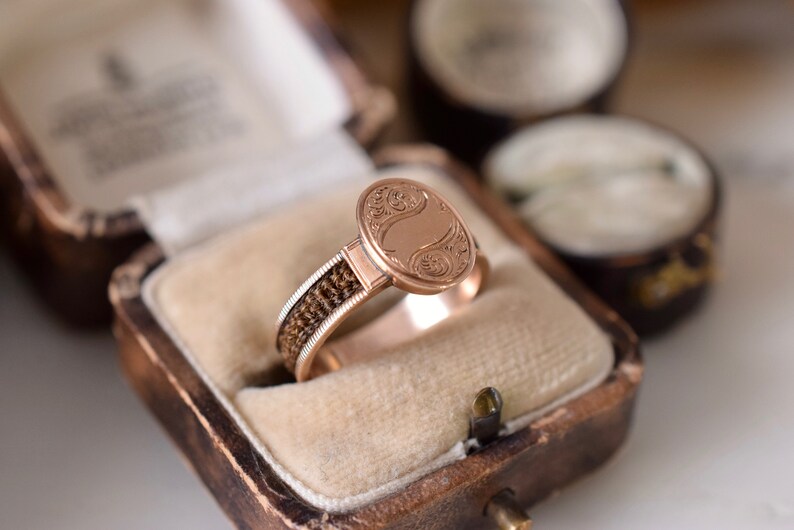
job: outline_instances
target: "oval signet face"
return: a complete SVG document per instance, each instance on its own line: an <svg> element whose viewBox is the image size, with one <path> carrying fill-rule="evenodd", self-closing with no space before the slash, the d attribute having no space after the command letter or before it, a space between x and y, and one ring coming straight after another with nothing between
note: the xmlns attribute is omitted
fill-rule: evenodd
<svg viewBox="0 0 794 530"><path fill-rule="evenodd" d="M391 278L397 287L414 292L429 293L442 291L462 281L472 271L476 251L472 235L455 209L442 197L424 184L405 179L385 179L375 183L362 193L358 205L358 223L362 240L369 255Z"/></svg>

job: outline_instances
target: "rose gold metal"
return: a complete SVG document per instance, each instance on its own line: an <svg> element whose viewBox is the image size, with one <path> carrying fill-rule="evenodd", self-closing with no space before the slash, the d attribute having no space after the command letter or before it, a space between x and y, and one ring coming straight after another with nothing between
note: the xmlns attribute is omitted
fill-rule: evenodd
<svg viewBox="0 0 794 530"><path fill-rule="evenodd" d="M387 276L378 268L367 255L360 238L357 238L342 249L342 254L358 279L367 291L371 291L385 285L389 280Z"/></svg>
<svg viewBox="0 0 794 530"><path fill-rule="evenodd" d="M476 245L471 233L457 210L429 187L406 179L385 179L375 183L361 194L357 208L357 222L362 243L369 257L392 281L397 288L417 294L436 294L453 286L469 275L474 266Z"/></svg>
<svg viewBox="0 0 794 530"><path fill-rule="evenodd" d="M469 276L452 288L435 295L426 295L409 293L385 313L365 326L324 344L317 353L314 364L319 366L313 369L312 377L368 358L372 352L400 343L440 322L468 304L478 294L485 282L488 272L488 263L483 253L477 250L475 266Z"/></svg>
<svg viewBox="0 0 794 530"><path fill-rule="evenodd" d="M402 342L439 322L470 302L480 292L486 281L489 270L487 259L476 247L474 238L457 210L429 186L406 179L382 179L363 191L359 199L357 209L359 236L346 246L302 285L290 299L282 310L277 321L278 337L289 316L299 309L307 292L333 267L344 259L362 287L331 311L302 347L293 367L289 356L283 352L288 369L293 369L298 381L304 381L322 374L362 360L373 352ZM391 285L407 293L397 304L372 322L330 342L325 342L346 317L368 300Z"/></svg>

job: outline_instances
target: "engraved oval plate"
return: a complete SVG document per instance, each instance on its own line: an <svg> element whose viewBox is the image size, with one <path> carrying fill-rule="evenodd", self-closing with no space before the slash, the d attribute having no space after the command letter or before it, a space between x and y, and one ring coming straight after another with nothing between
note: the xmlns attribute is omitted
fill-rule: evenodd
<svg viewBox="0 0 794 530"><path fill-rule="evenodd" d="M380 180L365 190L359 198L357 209L357 221L364 248L371 259L392 281L400 289L419 294L434 294L453 287L467 277L474 267L476 256L476 246L472 235L465 222L455 208L436 192L424 184L409 180L392 178Z"/></svg>

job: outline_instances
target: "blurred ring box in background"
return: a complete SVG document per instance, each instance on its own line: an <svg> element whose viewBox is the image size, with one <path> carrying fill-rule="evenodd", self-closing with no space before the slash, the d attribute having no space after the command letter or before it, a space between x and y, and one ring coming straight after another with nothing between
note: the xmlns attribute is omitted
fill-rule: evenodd
<svg viewBox="0 0 794 530"><path fill-rule="evenodd" d="M629 50L629 27L622 3L617 0L571 0L563 2L531 1L445 0L415 0L411 5L408 20L408 82L418 121L431 141L447 148L466 161L476 165L494 144L521 126L562 114L578 112L603 112L623 69Z"/></svg>
<svg viewBox="0 0 794 530"><path fill-rule="evenodd" d="M581 115L553 119L527 127L506 139L490 152L482 170L490 187L514 205L522 219L580 278L625 318L640 335L648 335L665 331L691 313L702 300L717 275L717 248L720 201L720 185L714 165L696 148L673 133L644 121L625 117Z"/></svg>

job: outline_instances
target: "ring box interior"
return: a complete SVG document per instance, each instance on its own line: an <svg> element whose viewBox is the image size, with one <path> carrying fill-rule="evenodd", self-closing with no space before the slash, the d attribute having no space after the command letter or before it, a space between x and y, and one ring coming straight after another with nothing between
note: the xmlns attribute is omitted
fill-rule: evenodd
<svg viewBox="0 0 794 530"><path fill-rule="evenodd" d="M311 137L324 128L342 126L359 144L370 147L394 112L392 95L371 83L309 0L236 0L230 1L170 0L166 2L119 0L53 0L9 5L0 21L0 224L14 254L48 304L67 322L83 326L108 323L111 315L106 292L112 270L150 238L130 195L163 188L245 163L253 166L261 157L297 139Z"/></svg>
<svg viewBox="0 0 794 530"><path fill-rule="evenodd" d="M483 511L492 497L508 489L523 506L529 506L604 463L625 440L642 371L636 338L616 314L589 292L469 173L436 148L415 146L384 149L375 155L376 166L322 192L307 194L176 252L151 243L115 272L111 286L122 365L134 388L158 418L231 519L239 528L469 528L489 526ZM293 289L355 235L354 208L358 193L375 177L407 177L431 185L459 209L493 266L488 287L470 306L401 345L373 353L370 359L304 383L295 383L285 371L274 344L276 314ZM505 402L499 439L483 447L469 437L469 408L477 391L489 386L499 389Z"/></svg>

